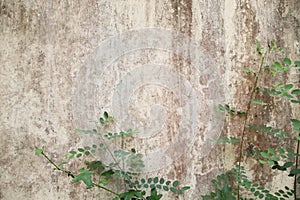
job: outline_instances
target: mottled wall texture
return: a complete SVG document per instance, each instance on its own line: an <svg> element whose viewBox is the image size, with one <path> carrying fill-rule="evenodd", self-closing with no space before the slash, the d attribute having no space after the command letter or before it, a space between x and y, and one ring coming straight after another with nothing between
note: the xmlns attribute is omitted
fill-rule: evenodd
<svg viewBox="0 0 300 200"><path fill-rule="evenodd" d="M256 70L259 63L255 43L257 39L265 43L273 39L285 50L287 55L293 59L300 58L300 0L92 0L0 0L0 121L0 200L43 200L112 199L106 192L95 189L87 192L84 185L79 183L72 184L69 177L54 171L47 161L34 155L35 146L44 146L49 155L57 162L64 159L63 155L71 149L100 139L87 135L76 135L73 129L90 127L89 119L94 119L106 110L116 117L115 129L136 128L140 131L133 137L122 142L122 149L135 148L144 155L146 165L143 176L148 177L159 176L169 179L176 179L191 187L190 191L180 197L165 194L165 199L198 199L210 189L210 180L218 174L232 168L238 159L240 150L238 146L225 146L217 145L212 141L221 135L240 137L244 120L238 117L228 118L212 109L217 103L229 103L234 107L245 111L254 79L240 70L245 66ZM287 102L278 105L274 102L274 108L252 108L254 114L249 117L254 122L265 120L270 124L290 130L291 126L289 119L293 117L300 117L298 105L291 105ZM243 163L249 171L249 176L274 191L281 185L293 185L293 179L286 179L286 173L273 173L269 168L259 165L251 158L245 158ZM262 147L275 142L266 136L245 133L242 151L250 151L254 147ZM277 79L299 84L299 74L291 74ZM296 148L296 144L279 142L281 146ZM267 82L271 77L267 77L260 82ZM77 162L70 167L75 169Z"/></svg>

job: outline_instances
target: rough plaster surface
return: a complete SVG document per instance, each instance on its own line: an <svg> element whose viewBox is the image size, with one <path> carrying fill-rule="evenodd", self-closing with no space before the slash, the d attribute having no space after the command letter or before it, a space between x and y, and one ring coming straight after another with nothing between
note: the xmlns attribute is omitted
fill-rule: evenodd
<svg viewBox="0 0 300 200"><path fill-rule="evenodd" d="M82 184L71 184L69 178L51 171L51 166L44 160L33 155L35 146L44 146L54 160L60 161L62 155L73 146L79 146L88 140L74 134L73 130L79 126L87 126L85 117L92 117L106 110L111 111L118 116L124 117L123 113L113 109L114 105L122 108L123 103L132 105L127 108L134 125L151 128L141 132L135 141L125 141L125 148L136 147L138 151L149 153L157 148L163 149L165 143L174 142L180 132L181 119L194 120L191 116L184 116L185 109L193 113L194 100L197 107L196 118L201 119L204 115L212 116L209 107L202 104L199 99L203 98L206 103L211 100L211 105L219 100L231 103L244 110L253 81L239 70L243 67L257 67L255 40L267 41L275 38L291 58L299 58L300 54L299 36L300 4L298 0L258 1L243 0L159 1L122 0L110 1L22 1L0 0L0 58L1 62L0 75L0 100L1 105L0 144L0 199L65 199L110 199L105 192L95 191L87 192ZM199 199L210 187L210 180L217 174L231 167L236 160L239 149L235 148L216 146L211 150L203 154L203 150L214 129L205 123L189 130L196 132L193 142L184 143L174 163L163 166L159 165L160 170L145 172L145 176L161 176L171 179L177 179L193 188L182 197L166 196L166 199ZM205 90L212 79L193 69L204 69L193 65L193 52L181 55L179 49L195 50L185 43L180 45L180 40L174 36L169 40L174 42L172 48L164 46L162 50L154 49L142 49L123 54L109 63L109 71L101 72L88 67L88 62L93 62L92 55L98 56L97 49L105 42L131 30L141 30L149 27L175 31L182 34L201 49L203 60L195 64L208 62L208 58L212 56L214 65L208 69L216 69L214 77L218 77L222 87L219 91ZM264 119L283 128L290 128L288 121L280 120L284 116L299 117L299 109L284 102L285 109L263 110L253 108L258 113L253 116L253 121ZM245 165L250 168L252 178L270 182L270 188L280 180L281 174L272 179L267 168L263 168L246 158ZM226 119L223 134L239 136L241 128L241 118ZM245 149L272 143L265 137L248 134L244 143ZM283 78L298 84L300 75L292 74ZM163 76L152 79L147 75L163 68ZM120 96L113 96L117 92L130 95L128 102L123 102ZM130 83L132 79L144 83L133 90ZM129 42L129 38L123 38L122 44ZM163 155L172 155L173 148ZM84 96L84 89L87 93L86 99L78 98ZM96 65L107 60L100 61L94 60ZM116 55L115 50L107 55ZM127 82L123 87L120 80ZM292 184L288 179L285 184ZM79 80L88 81L81 84ZM267 118L269 112L272 119ZM222 90L225 95L219 95ZM183 137L189 137L184 132ZM175 86L182 87L175 90ZM191 128L190 124L184 128ZM281 144L291 146L295 144Z"/></svg>

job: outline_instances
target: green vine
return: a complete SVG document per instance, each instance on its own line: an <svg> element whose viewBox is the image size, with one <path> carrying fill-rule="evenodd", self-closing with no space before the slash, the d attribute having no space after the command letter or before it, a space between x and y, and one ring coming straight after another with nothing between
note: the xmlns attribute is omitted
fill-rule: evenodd
<svg viewBox="0 0 300 200"><path fill-rule="evenodd" d="M143 155L132 148L129 152L121 149L110 150L106 144L105 139L110 140L114 139L115 140L125 137L129 137L136 132L131 130L131 129L112 134L111 132L105 133L102 131L109 127L114 122L114 118L104 111L103 117L99 117L99 122L95 122L97 126L96 129L88 130L76 129L76 133L83 134L95 134L100 136L102 143L98 144L93 144L89 146L80 147L70 151L65 155L68 160L84 158L84 167L80 168L78 173L74 173L64 167L70 162L64 161L57 165L45 152L44 148L36 148L35 154L43 156L46 160L54 166L54 169L63 173L72 178L72 183L79 182L83 182L87 187L89 189L96 187L101 189L115 196L112 200L129 200L133 199L150 200L160 200L164 195L157 192L160 190L167 192L171 192L178 195L182 195L187 190L191 188L187 186L180 187L179 180L172 181L157 177L145 179L146 178L139 179L142 170L145 166L142 159ZM107 151L113 157L114 162L107 165L101 160L90 159L98 152ZM126 186L122 192L118 192L109 188L114 184L117 179L123 180Z"/></svg>
<svg viewBox="0 0 300 200"><path fill-rule="evenodd" d="M251 114L252 103L261 106L269 106L270 102L262 101L254 98L257 93L266 94L271 98L278 98L286 99L297 106L300 102L300 89L293 84L289 83L281 83L277 82L268 87L259 87L259 80L266 74L270 73L273 77L295 70L299 73L300 65L300 61L293 62L290 58L285 57L281 61L276 61L271 65L264 65L270 53L284 53L282 49L278 48L274 40L268 44L266 51L260 42L257 42L257 51L260 57L260 63L257 71L249 68L243 68L242 71L246 72L254 78L253 85L245 111L236 110L232 108L227 104L222 105L218 105L217 110L228 113L230 117L234 115L243 117L242 129L240 138L232 137L221 137L215 142L218 144L226 144L239 145L238 165L232 170L224 173L212 180L213 191L209 194L201 196L204 199L214 199L218 200L233 199L248 199L242 197L244 194L251 193L254 199L282 200L294 198L298 200L297 195L297 188L300 184L300 169L298 165L299 161L300 133L300 121L297 119L291 119L292 129L296 136L290 136L285 130L281 130L274 127L263 124L248 124ZM263 165L270 165L271 170L283 171L287 171L289 176L294 178L294 188L290 189L287 185L272 194L269 190L260 185L249 180L246 174L246 169L242 166L243 156L251 156L256 158L257 162ZM247 131L257 134L265 134L277 141L294 141L297 145L296 151L291 148L283 148L279 143L277 147L267 147L264 149L252 148L250 153L245 154L243 149L245 136Z"/></svg>
<svg viewBox="0 0 300 200"><path fill-rule="evenodd" d="M267 86L260 86L260 82L265 75L269 75L275 77L294 71L299 72L300 68L300 61L293 61L289 58L285 57L280 61L275 61L270 65L266 65L269 55L273 53L279 53L283 55L283 50L278 48L274 40L269 43L267 48L263 47L261 43L257 42L256 47L260 60L257 71L250 68L242 68L243 72L250 74L253 84L245 110L237 110L228 104L218 104L215 109L225 113L229 117L241 117L242 120L240 137L220 137L215 142L220 145L238 145L237 165L231 170L219 175L211 181L213 190L208 194L200 196L205 200L265 199L270 200L279 200L292 199L299 200L297 190L300 184L300 169L299 164L300 150L300 120L291 118L290 123L293 130L282 130L271 126L266 123L255 124L255 123L250 124L250 120L253 115L253 105L271 108L271 100L282 100L287 101L297 106L300 102L300 88L291 83L283 83L279 82L271 83ZM181 186L178 180L166 180L162 177L142 177L142 170L145 166L143 162L143 155L133 148L129 151L121 149L110 149L106 141L111 140L117 143L120 138L123 142L123 137L131 137L137 132L131 129L116 132L112 131L107 131L116 120L105 111L103 115L95 122L96 128L91 130L75 129L76 134L91 134L99 136L101 142L97 144L93 144L82 147L75 148L66 154L67 161L63 161L59 164L55 163L45 152L44 148L36 148L35 154L43 156L46 160L54 166L54 169L63 173L72 178L72 182L83 182L88 189L96 187L105 191L113 195L113 200L129 200L133 199L152 200L158 200L163 198L163 192L170 192L176 195L182 195L191 188L188 186ZM271 170L275 170L278 172L286 172L287 176L295 178L293 188L284 185L281 189L273 191L249 179L245 168L242 163L245 156L250 156L256 160L258 165L269 166ZM275 142L293 142L297 144L296 149L282 147L279 143L275 146L265 146L263 150L257 147L253 147L250 152L245 153L244 148L244 141L249 131L252 134L264 134ZM77 173L70 171L66 166L74 159L84 160L83 164ZM97 153L103 153L104 151L109 153L114 162L106 164L101 160L94 158ZM112 190L116 180L121 180L126 185L121 192ZM267 95L269 100L262 100L255 98L259 95ZM242 197L246 194L250 194L251 198Z"/></svg>

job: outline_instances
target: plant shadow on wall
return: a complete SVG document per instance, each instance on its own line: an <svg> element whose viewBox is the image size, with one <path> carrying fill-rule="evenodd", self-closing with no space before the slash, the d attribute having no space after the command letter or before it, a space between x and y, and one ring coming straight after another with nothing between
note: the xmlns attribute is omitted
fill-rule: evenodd
<svg viewBox="0 0 300 200"><path fill-rule="evenodd" d="M98 121L94 121L96 129L90 130L86 130L76 129L76 133L83 134L89 134L98 135L102 142L99 144L93 144L90 146L86 146L72 150L65 155L68 160L60 163L55 163L46 153L44 148L36 148L35 153L37 155L41 155L54 166L54 170L57 170L71 177L73 183L78 182L83 182L87 187L87 189L91 189L95 187L99 188L113 195L113 200L129 200L133 199L142 200L157 200L162 199L163 195L159 193L160 189L166 192L171 192L177 195L181 195L191 187L187 186L180 187L179 181L175 180L174 181L166 180L163 177L141 178L141 170L145 167L142 160L143 155L139 153L134 149L127 151L120 149L115 149L112 151L107 144L110 140L116 140L113 142L118 142L119 139L123 140L126 137L130 137L136 132L131 129L125 131L115 132L110 132L109 130L115 119L106 112L104 112L103 117L100 117ZM71 164L73 159L83 159L84 160L81 168L77 172L73 172L66 167ZM96 154L104 154L106 151L114 161L107 165L102 161L104 160L96 159ZM122 193L112 189L117 184L119 187L124 185Z"/></svg>
<svg viewBox="0 0 300 200"><path fill-rule="evenodd" d="M285 127L292 127L288 130L282 130L276 127L269 126L268 120L264 124L261 118L258 123L251 123L251 119L255 116L255 107L259 107L262 110L271 110L280 105L294 105L297 110L300 102L300 89L293 84L279 81L289 73L299 74L300 68L300 61L293 62L290 58L285 57L285 53L282 49L278 48L274 40L268 44L267 48L263 47L259 41L257 41L257 51L260 57L260 62L257 72L249 68L241 69L250 76L253 81L253 89L250 94L249 100L245 111L236 110L232 108L228 104L222 105L218 105L217 109L226 113L229 120L237 117L243 120L242 129L239 137L220 137L215 143L224 145L228 144L233 145L238 145L239 151L237 166L231 170L219 175L211 181L213 189L209 194L202 195L202 199L206 200L210 199L221 200L250 199L260 199L277 200L292 199L299 200L300 179L299 155L300 129L300 120L291 118L289 124L285 124ZM248 170L242 165L243 159L249 157L259 165L265 165L278 174L281 173L282 177L286 177L286 181L275 183L272 182L273 188L269 189L264 185L254 181L251 181L248 177L250 170ZM263 147L251 145L251 151L244 151L246 144L252 141L246 140L254 136L263 140ZM272 65L266 65L267 61L269 57L278 58L282 61L273 61ZM292 182L289 186L281 185L285 182ZM265 176L262 174L253 174L261 177ZM267 118L272 119L270 114ZM282 144L290 147L285 148ZM264 175L268 177L269 172ZM283 122L287 120L281 118ZM290 116L284 116L285 119ZM279 187L283 188L277 189Z"/></svg>

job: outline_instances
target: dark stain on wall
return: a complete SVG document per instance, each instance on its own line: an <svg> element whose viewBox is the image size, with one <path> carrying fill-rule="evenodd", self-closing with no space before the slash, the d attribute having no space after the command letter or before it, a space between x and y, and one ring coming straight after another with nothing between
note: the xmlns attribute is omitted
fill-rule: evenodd
<svg viewBox="0 0 300 200"><path fill-rule="evenodd" d="M1 5L0 10L0 16L5 16L9 18L13 18L12 17L11 11L12 12L11 10L5 2L0 1L0 7Z"/></svg>
<svg viewBox="0 0 300 200"><path fill-rule="evenodd" d="M193 5L193 1L191 0L174 0L170 3L172 3L173 12L173 16L174 24L173 22L174 29L181 32L186 34L191 35L192 20L193 16L193 11L192 9Z"/></svg>

